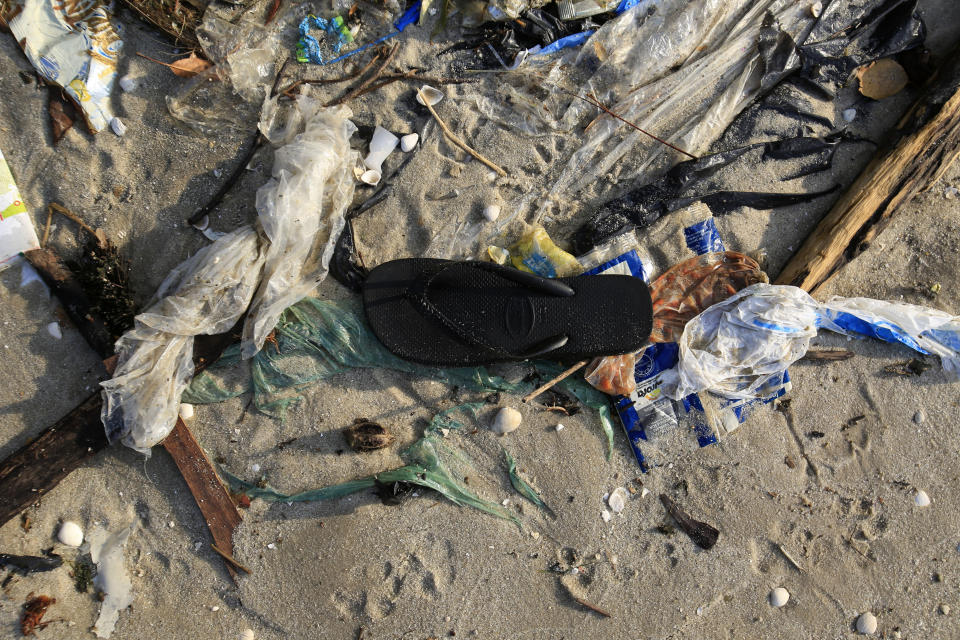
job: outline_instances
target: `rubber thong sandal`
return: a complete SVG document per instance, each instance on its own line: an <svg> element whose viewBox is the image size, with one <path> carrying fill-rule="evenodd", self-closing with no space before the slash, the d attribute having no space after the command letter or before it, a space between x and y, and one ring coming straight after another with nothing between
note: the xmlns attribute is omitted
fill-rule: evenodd
<svg viewBox="0 0 960 640"><path fill-rule="evenodd" d="M386 262L371 271L364 284L362 294L366 318L374 334L389 351L403 359L434 366L471 366L536 358L570 362L602 356L635 352L646 343L652 328L652 305L649 291L642 279L623 275L604 275L551 279L487 262L413 258Z"/></svg>

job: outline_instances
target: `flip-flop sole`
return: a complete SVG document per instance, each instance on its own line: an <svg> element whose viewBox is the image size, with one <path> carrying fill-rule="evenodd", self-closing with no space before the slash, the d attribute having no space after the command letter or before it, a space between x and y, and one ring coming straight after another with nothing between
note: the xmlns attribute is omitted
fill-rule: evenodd
<svg viewBox="0 0 960 640"><path fill-rule="evenodd" d="M371 271L363 287L364 310L371 329L388 350L403 359L434 366L471 366L522 359L503 354L521 354L556 336L567 336L567 343L541 357L557 361L571 361L636 351L646 343L652 328L652 305L649 291L642 279L621 275L582 276L555 280L573 288L574 296L560 297L537 291L499 275L489 264L479 269L472 263L419 258L386 262ZM407 294L424 273L432 273L442 268L442 272L433 279L427 293L430 301L446 318L500 351L496 353L466 342L435 320L423 314Z"/></svg>

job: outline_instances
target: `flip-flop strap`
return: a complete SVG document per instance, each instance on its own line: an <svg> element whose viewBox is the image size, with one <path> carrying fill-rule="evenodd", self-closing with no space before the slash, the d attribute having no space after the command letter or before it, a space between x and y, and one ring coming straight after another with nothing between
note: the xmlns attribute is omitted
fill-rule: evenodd
<svg viewBox="0 0 960 640"><path fill-rule="evenodd" d="M463 324L447 316L429 299L429 289L434 280L452 266L465 264L473 268L485 270L539 292L554 296L567 297L576 294L572 288L562 283L517 270L504 268L478 261L472 261L463 263L450 262L429 275L423 274L415 280L407 290L405 295L421 314L435 322L453 336L470 345L497 355L518 359L524 359L542 355L562 346L568 341L568 336L564 335L555 336L533 346L525 352L515 353L488 343Z"/></svg>

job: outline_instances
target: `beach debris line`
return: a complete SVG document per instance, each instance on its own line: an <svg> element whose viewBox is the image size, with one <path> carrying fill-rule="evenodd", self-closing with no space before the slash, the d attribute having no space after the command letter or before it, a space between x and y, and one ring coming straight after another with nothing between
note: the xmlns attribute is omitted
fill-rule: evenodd
<svg viewBox="0 0 960 640"><path fill-rule="evenodd" d="M366 418L356 418L353 425L344 430L345 437L349 446L357 452L369 452L389 446L394 441L394 436L383 426Z"/></svg>
<svg viewBox="0 0 960 640"><path fill-rule="evenodd" d="M678 527L682 530L700 547L706 550L713 548L719 538L719 531L714 527L693 518L679 507L670 497L665 494L661 493L659 497L661 502Z"/></svg>
<svg viewBox="0 0 960 640"><path fill-rule="evenodd" d="M21 633L25 636L33 635L36 630L45 628L51 622L42 622L42 619L49 607L56 603L56 599L43 595L35 595L31 592L28 596L20 620Z"/></svg>

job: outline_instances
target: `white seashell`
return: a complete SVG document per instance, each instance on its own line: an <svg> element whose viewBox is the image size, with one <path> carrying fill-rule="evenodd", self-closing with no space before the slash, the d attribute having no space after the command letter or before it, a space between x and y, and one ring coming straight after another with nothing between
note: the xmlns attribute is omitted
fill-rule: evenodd
<svg viewBox="0 0 960 640"><path fill-rule="evenodd" d="M491 427L492 431L500 435L506 434L515 431L519 426L522 420L520 412L512 408L507 407L500 410L497 414Z"/></svg>
<svg viewBox="0 0 960 640"><path fill-rule="evenodd" d="M603 510L601 514L601 516L604 522L609 522L612 518L612 516L608 510Z"/></svg>
<svg viewBox="0 0 960 640"><path fill-rule="evenodd" d="M61 526L58 533L58 539L63 544L72 547L79 547L83 542L83 532L80 526L74 522L70 521L65 521Z"/></svg>
<svg viewBox="0 0 960 640"><path fill-rule="evenodd" d="M564 425L562 423L558 423L555 428L555 430L559 432L560 431L564 429Z"/></svg>
<svg viewBox="0 0 960 640"><path fill-rule="evenodd" d="M110 120L110 124L111 128L116 135L122 137L126 131L126 127L119 117L115 117Z"/></svg>
<svg viewBox="0 0 960 640"><path fill-rule="evenodd" d="M924 423L926 419L926 412L922 409L918 409L915 413L913 417L913 422L919 425Z"/></svg>
<svg viewBox="0 0 960 640"><path fill-rule="evenodd" d="M240 640L255 640L255 636L254 631L248 628L243 631L240 636Z"/></svg>
<svg viewBox="0 0 960 640"><path fill-rule="evenodd" d="M927 493L922 490L918 490L914 497L914 501L917 507L926 507L930 505L931 501Z"/></svg>
<svg viewBox="0 0 960 640"><path fill-rule="evenodd" d="M388 155L396 148L399 143L399 138L384 128L377 126L375 130L369 146L369 153L363 162L366 167L371 170L375 170L378 174L381 172L382 164Z"/></svg>
<svg viewBox="0 0 960 640"><path fill-rule="evenodd" d="M875 633L877 629L877 618L870 612L864 612L857 618L856 625L857 631L862 634L869 635Z"/></svg>
<svg viewBox="0 0 960 640"><path fill-rule="evenodd" d="M369 169L362 173L360 177L360 181L366 184L373 186L377 185L380 181L382 177L380 171L373 169Z"/></svg>
<svg viewBox="0 0 960 640"><path fill-rule="evenodd" d="M822 2L817 2L810 6L810 12L813 17L817 18L821 15L823 8Z"/></svg>
<svg viewBox="0 0 960 640"><path fill-rule="evenodd" d="M58 340L62 338L62 331L57 321L48 324L47 329L48 333L53 337Z"/></svg>
<svg viewBox="0 0 960 640"><path fill-rule="evenodd" d="M842 111L842 116L845 121L849 123L855 119L857 115L857 110L854 108L850 108Z"/></svg>
<svg viewBox="0 0 960 640"><path fill-rule="evenodd" d="M201 231L205 231L209 226L209 215L204 215L199 221L193 224L194 228Z"/></svg>
<svg viewBox="0 0 960 640"><path fill-rule="evenodd" d="M626 490L622 487L618 487L612 492L607 499L608 505L613 512L617 514L621 513L625 507L628 496Z"/></svg>
<svg viewBox="0 0 960 640"><path fill-rule="evenodd" d="M418 92L416 96L417 102L423 105L429 104L430 106L434 106L442 100L444 96L443 92L429 85L423 85ZM424 102L423 98L426 98L427 102Z"/></svg>
<svg viewBox="0 0 960 640"><path fill-rule="evenodd" d="M790 595L786 589L782 587L777 587L770 592L769 599L770 604L774 607L782 607L788 602Z"/></svg>
<svg viewBox="0 0 960 640"><path fill-rule="evenodd" d="M192 404L185 403L181 403L179 410L179 415L185 422L193 418L195 413L194 408Z"/></svg>
<svg viewBox="0 0 960 640"><path fill-rule="evenodd" d="M641 498L645 497L652 492L644 486L641 491Z"/></svg>
<svg viewBox="0 0 960 640"><path fill-rule="evenodd" d="M496 204L492 204L485 207L482 212L483 217L488 221L491 222L495 221L499 216L501 212L501 206Z"/></svg>
<svg viewBox="0 0 960 640"><path fill-rule="evenodd" d="M400 147L403 152L408 152L414 149L417 144L419 140L419 136L416 132L402 136L400 139Z"/></svg>
<svg viewBox="0 0 960 640"><path fill-rule="evenodd" d="M123 76L119 81L119 85L124 92L130 92L134 91L137 87L137 83L134 79L129 76Z"/></svg>

